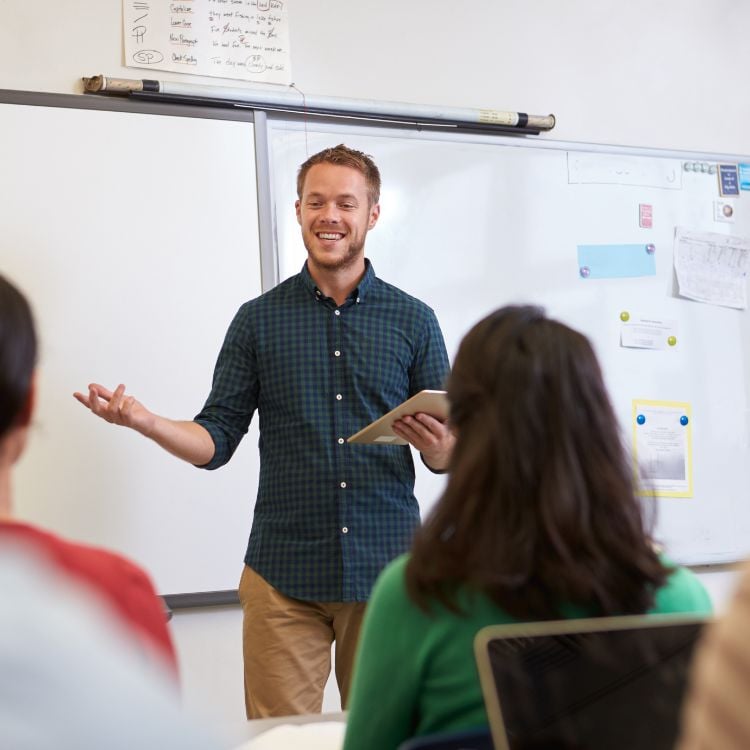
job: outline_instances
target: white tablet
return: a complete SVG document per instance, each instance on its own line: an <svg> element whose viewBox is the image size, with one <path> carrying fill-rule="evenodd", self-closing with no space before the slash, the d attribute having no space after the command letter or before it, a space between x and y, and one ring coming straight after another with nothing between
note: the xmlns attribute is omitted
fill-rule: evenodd
<svg viewBox="0 0 750 750"><path fill-rule="evenodd" d="M400 418L418 413L424 413L441 420L447 419L449 412L449 405L445 391L435 390L422 390L361 430L348 438L347 442L358 443L377 443L393 445L404 445L408 443L393 433L390 426Z"/></svg>

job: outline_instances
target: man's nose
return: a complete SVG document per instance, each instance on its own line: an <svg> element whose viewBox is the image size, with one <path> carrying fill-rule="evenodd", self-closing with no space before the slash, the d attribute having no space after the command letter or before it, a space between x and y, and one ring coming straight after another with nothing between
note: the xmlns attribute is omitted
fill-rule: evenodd
<svg viewBox="0 0 750 750"><path fill-rule="evenodd" d="M335 203L326 203L323 207L320 218L324 221L329 222L339 222L340 214L338 208Z"/></svg>

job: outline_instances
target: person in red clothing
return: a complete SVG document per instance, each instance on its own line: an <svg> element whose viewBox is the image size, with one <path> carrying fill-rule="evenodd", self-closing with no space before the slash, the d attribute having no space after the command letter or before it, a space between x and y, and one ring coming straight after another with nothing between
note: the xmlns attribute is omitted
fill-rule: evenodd
<svg viewBox="0 0 750 750"><path fill-rule="evenodd" d="M37 339L31 309L24 295L0 274L0 544L13 541L51 561L55 567L94 592L148 654L165 665L176 675L177 671L176 654L167 626L163 603L156 593L149 576L136 564L113 552L60 538L54 534L31 525L14 520L11 487L13 467L25 448L35 400L35 369L37 353Z"/></svg>

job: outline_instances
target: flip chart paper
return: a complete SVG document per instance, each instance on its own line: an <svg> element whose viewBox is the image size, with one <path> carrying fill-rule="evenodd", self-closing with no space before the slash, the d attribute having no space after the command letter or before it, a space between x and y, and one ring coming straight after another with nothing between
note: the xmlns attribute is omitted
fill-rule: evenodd
<svg viewBox="0 0 750 750"><path fill-rule="evenodd" d="M291 81L287 3L277 0L123 0L123 33L125 45L125 65L131 67L288 85Z"/></svg>

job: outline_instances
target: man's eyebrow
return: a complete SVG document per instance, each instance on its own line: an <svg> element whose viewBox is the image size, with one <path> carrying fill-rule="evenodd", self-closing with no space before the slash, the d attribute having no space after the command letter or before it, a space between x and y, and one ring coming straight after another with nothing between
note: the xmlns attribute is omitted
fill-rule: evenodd
<svg viewBox="0 0 750 750"><path fill-rule="evenodd" d="M335 196L336 200L342 200L342 199L358 201L359 197L355 194L351 193L343 193ZM323 193L314 191L309 193L304 197L308 198L319 198L324 197Z"/></svg>

